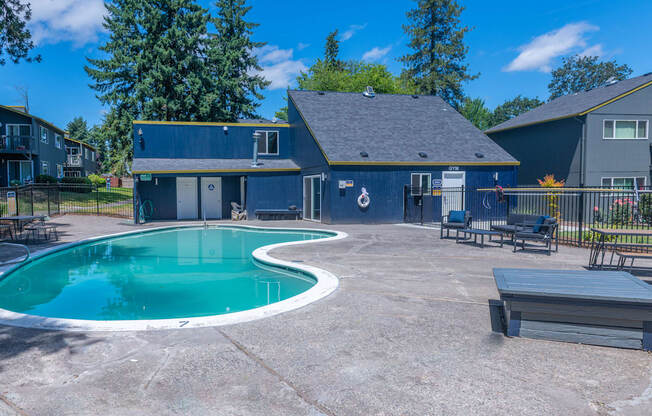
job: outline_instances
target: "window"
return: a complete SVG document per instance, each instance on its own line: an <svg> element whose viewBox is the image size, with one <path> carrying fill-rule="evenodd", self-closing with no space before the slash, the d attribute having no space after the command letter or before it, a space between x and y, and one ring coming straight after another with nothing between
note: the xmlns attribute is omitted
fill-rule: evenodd
<svg viewBox="0 0 652 416"><path fill-rule="evenodd" d="M57 178L62 178L64 176L63 169L63 165L61 164L57 164L56 166L57 174Z"/></svg>
<svg viewBox="0 0 652 416"><path fill-rule="evenodd" d="M49 163L46 161L42 161L41 164L41 174L44 175L49 175Z"/></svg>
<svg viewBox="0 0 652 416"><path fill-rule="evenodd" d="M55 147L59 149L63 148L62 147L62 136L58 134L55 133L54 139L55 143Z"/></svg>
<svg viewBox="0 0 652 416"><path fill-rule="evenodd" d="M70 170L65 172L65 176L70 177L80 177L81 175L82 174L78 171L70 171Z"/></svg>
<svg viewBox="0 0 652 416"><path fill-rule="evenodd" d="M279 145L278 141L279 133L278 131L256 131L262 135L258 140L258 154L265 155L279 155Z"/></svg>
<svg viewBox="0 0 652 416"><path fill-rule="evenodd" d="M86 159L89 159L90 157L89 155L90 153L88 148L84 148L85 156Z"/></svg>
<svg viewBox="0 0 652 416"><path fill-rule="evenodd" d="M411 173L411 192L412 196L426 195L430 194L431 186L431 173Z"/></svg>
<svg viewBox="0 0 652 416"><path fill-rule="evenodd" d="M646 183L646 177L603 177L602 180L602 186L611 188L626 189L634 189L634 183L638 189L645 187Z"/></svg>
<svg viewBox="0 0 652 416"><path fill-rule="evenodd" d="M40 130L40 138L41 142L45 143L49 143L48 135L48 131L45 127L41 126L39 126Z"/></svg>
<svg viewBox="0 0 652 416"><path fill-rule="evenodd" d="M603 139L648 139L648 121L644 120L604 120L603 125Z"/></svg>
<svg viewBox="0 0 652 416"><path fill-rule="evenodd" d="M91 161L95 161L95 151L91 151Z"/></svg>
<svg viewBox="0 0 652 416"><path fill-rule="evenodd" d="M7 123L6 130L6 135L9 136L20 136L27 137L31 136L31 125L8 124Z"/></svg>

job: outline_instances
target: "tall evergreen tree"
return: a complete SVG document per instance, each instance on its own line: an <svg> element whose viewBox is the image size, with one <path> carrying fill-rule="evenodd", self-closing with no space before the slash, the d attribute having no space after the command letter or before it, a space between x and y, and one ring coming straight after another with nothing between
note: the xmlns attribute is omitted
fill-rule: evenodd
<svg viewBox="0 0 652 416"><path fill-rule="evenodd" d="M398 59L405 65L403 76L414 83L419 93L424 94L436 94L453 106L457 105L464 97L462 84L467 81L475 79L479 76L468 74L468 66L465 61L468 50L464 43L464 35L472 29L461 25L460 16L464 8L454 0L414 0L418 3L416 8L407 12L408 24L402 27L410 40L408 45L414 52Z"/></svg>
<svg viewBox="0 0 652 416"><path fill-rule="evenodd" d="M86 143L90 142L89 141L89 131L87 123L83 118L78 116L71 121L67 124L66 129L70 138Z"/></svg>
<svg viewBox="0 0 652 416"><path fill-rule="evenodd" d="M326 65L334 69L342 69L342 63L339 59L339 42L337 38L338 30L336 29L327 36L326 40L324 57L324 61Z"/></svg>
<svg viewBox="0 0 652 416"><path fill-rule="evenodd" d="M30 58L29 52L34 46L30 32L25 25L31 18L31 8L29 3L18 0L0 0L0 65L4 65L6 62L5 54L12 62L17 63L22 59L28 62L34 61L41 62L40 54Z"/></svg>
<svg viewBox="0 0 652 416"><path fill-rule="evenodd" d="M561 66L552 71L552 78L548 86L550 94L550 100L566 95L605 85L606 81L613 80L619 81L627 78L633 71L627 64L619 65L615 60L603 62L599 61L599 57L595 56L584 56L574 55L563 59Z"/></svg>
<svg viewBox="0 0 652 416"><path fill-rule="evenodd" d="M249 118L257 117L256 110L260 104L256 101L263 98L261 92L270 82L265 80L260 73L262 69L258 63L254 50L265 45L265 43L251 41L253 29L260 25L244 20L251 7L245 6L246 0L218 0L214 5L218 8L217 15L210 19L217 31L209 36L207 52L209 72L215 87L202 103L203 111L216 115L215 119L221 121L235 121L238 117Z"/></svg>

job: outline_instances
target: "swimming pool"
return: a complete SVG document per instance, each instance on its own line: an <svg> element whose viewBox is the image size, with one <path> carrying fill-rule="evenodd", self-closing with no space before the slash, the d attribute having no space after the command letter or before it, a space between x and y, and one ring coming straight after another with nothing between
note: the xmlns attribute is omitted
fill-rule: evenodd
<svg viewBox="0 0 652 416"><path fill-rule="evenodd" d="M106 237L74 244L43 255L17 267L0 276L0 322L23 326L63 329L110 330L193 327L241 322L275 314L302 306L326 295L337 287L337 278L329 273L307 265L273 259L266 252L281 245L308 243L343 238L344 234L318 230L267 229L249 227L219 226L193 227L170 227Z"/></svg>

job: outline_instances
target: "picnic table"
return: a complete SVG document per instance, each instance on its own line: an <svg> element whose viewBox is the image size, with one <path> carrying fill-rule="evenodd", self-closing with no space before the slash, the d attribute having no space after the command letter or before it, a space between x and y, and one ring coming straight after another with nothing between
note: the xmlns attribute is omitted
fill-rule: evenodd
<svg viewBox="0 0 652 416"><path fill-rule="evenodd" d="M621 243L608 241L613 237L652 237L652 229L617 229L591 228L593 236L590 252L589 264L589 268L603 268L606 253L608 247L612 247L614 251L621 247L638 247L645 248L652 247L652 244L640 243ZM613 256L613 252L609 264L612 267Z"/></svg>
<svg viewBox="0 0 652 416"><path fill-rule="evenodd" d="M19 216L14 216L0 217L0 222L5 221L9 221L13 223L15 233L16 237L22 230L25 224L30 223L36 220L42 221L47 217L44 215L17 215Z"/></svg>

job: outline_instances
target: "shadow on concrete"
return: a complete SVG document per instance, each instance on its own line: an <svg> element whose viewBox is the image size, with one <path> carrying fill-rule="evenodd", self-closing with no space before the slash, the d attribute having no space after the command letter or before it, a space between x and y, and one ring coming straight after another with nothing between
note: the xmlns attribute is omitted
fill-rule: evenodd
<svg viewBox="0 0 652 416"><path fill-rule="evenodd" d="M52 331L6 326L0 326L0 372L2 371L4 362L20 355L35 351L40 355L48 355L56 353L62 350L68 350L71 355L75 355L75 350L79 348L97 343L103 339L89 338L85 333L58 331Z"/></svg>

